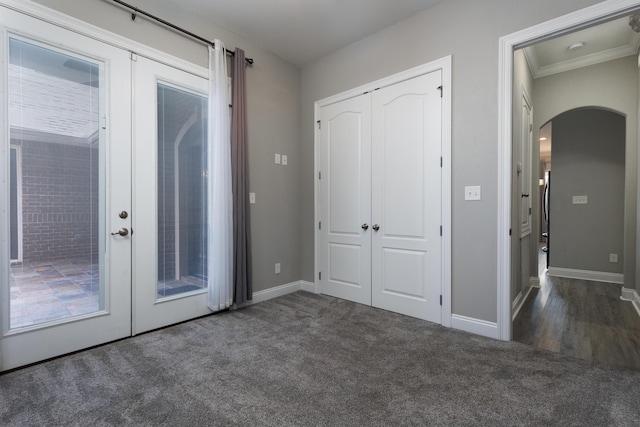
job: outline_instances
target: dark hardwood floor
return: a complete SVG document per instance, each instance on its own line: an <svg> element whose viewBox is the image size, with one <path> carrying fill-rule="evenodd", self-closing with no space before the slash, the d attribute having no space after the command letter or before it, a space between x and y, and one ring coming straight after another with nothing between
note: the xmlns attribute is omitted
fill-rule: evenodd
<svg viewBox="0 0 640 427"><path fill-rule="evenodd" d="M534 346L538 348L627 369L640 370L640 316L631 303L620 299L621 285L573 279L549 277L541 265L540 288L533 289L513 324L513 340Z"/></svg>

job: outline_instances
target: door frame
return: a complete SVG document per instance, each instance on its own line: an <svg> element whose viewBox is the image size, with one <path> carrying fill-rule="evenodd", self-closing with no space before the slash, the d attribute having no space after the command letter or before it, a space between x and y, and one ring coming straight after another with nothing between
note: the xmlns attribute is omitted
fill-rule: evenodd
<svg viewBox="0 0 640 427"><path fill-rule="evenodd" d="M547 21L500 38L499 43L498 130L498 216L497 239L497 316L498 338L507 341L511 340L512 333L511 294L510 282L511 276L511 245L510 238L512 199L511 191L512 145L512 111L514 50L535 43L593 25L617 16L621 16L640 7L640 0L609 0Z"/></svg>
<svg viewBox="0 0 640 427"><path fill-rule="evenodd" d="M452 80L451 76L452 62L452 56L447 56L357 87L314 102L314 127L318 120L321 108L377 89L395 84L412 78L438 70L442 70L442 219L441 260L442 276L441 280L442 298L442 326L451 327L451 92ZM315 229L314 238L314 281L317 292L322 293L322 289L319 279L321 242L320 231L317 226L320 216L318 197L319 197L319 135L314 130L314 225Z"/></svg>

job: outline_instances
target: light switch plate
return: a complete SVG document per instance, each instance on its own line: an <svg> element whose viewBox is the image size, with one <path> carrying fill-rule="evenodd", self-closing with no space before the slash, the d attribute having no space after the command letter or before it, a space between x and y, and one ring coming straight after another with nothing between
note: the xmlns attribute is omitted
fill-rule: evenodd
<svg viewBox="0 0 640 427"><path fill-rule="evenodd" d="M282 155L282 165L288 165L288 156L286 155Z"/></svg>
<svg viewBox="0 0 640 427"><path fill-rule="evenodd" d="M477 201L481 200L481 186L465 186L465 200L470 201Z"/></svg>
<svg viewBox="0 0 640 427"><path fill-rule="evenodd" d="M577 196L573 196L572 200L573 204L588 204L588 196L586 195L579 195Z"/></svg>
<svg viewBox="0 0 640 427"><path fill-rule="evenodd" d="M250 204L255 204L256 202L256 198L255 193L251 192L249 194L249 200Z"/></svg>
<svg viewBox="0 0 640 427"><path fill-rule="evenodd" d="M281 155L277 153L275 155L275 164L281 164Z"/></svg>

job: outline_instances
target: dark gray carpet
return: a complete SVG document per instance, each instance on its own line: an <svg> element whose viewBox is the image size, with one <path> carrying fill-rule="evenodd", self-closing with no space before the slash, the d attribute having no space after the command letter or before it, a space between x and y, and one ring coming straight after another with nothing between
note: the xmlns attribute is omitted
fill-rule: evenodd
<svg viewBox="0 0 640 427"><path fill-rule="evenodd" d="M640 372L620 370L544 351L516 343L499 342L431 324L427 322L328 297L298 291L298 293L124 340L0 376L0 425L166 425L321 426L444 425L640 425Z"/></svg>

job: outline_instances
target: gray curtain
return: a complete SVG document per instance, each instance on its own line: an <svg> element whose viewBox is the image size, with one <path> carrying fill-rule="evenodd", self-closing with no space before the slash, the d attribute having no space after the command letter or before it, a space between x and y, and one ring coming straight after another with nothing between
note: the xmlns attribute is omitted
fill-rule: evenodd
<svg viewBox="0 0 640 427"><path fill-rule="evenodd" d="M234 284L234 303L240 304L252 299L253 289L252 284L249 197L248 154L246 133L245 90L245 54L242 49L236 48L233 67L233 81L231 135L232 185L233 197L233 222L234 272L233 276Z"/></svg>

